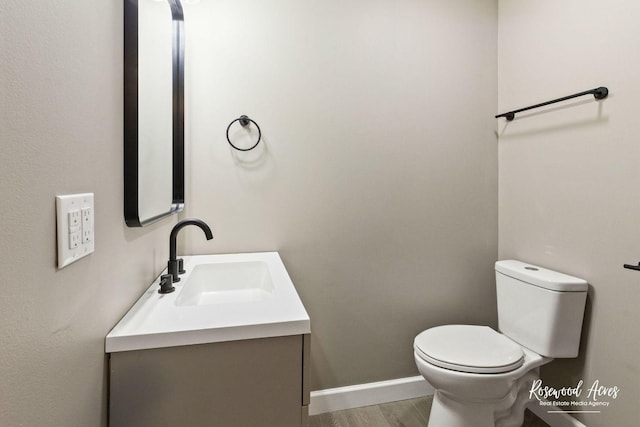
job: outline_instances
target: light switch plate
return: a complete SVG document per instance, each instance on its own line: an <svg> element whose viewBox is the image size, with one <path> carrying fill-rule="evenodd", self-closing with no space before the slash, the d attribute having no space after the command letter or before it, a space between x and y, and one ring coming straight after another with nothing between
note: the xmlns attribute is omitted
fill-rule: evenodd
<svg viewBox="0 0 640 427"><path fill-rule="evenodd" d="M56 196L57 236L57 250L58 268L62 268L94 252L94 193L82 193L84 194Z"/></svg>

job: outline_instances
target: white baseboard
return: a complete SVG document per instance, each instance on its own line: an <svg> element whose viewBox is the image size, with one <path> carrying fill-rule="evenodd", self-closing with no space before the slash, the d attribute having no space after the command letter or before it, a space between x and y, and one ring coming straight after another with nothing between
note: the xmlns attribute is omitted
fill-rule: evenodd
<svg viewBox="0 0 640 427"><path fill-rule="evenodd" d="M567 413L548 413L546 407L540 405L536 402L530 402L526 407L541 419L552 427L586 427L585 425Z"/></svg>
<svg viewBox="0 0 640 427"><path fill-rule="evenodd" d="M434 389L426 382L422 376L416 376L393 380L315 391L311 392L309 411L310 416L323 413L372 405L433 395Z"/></svg>
<svg viewBox="0 0 640 427"><path fill-rule="evenodd" d="M421 376L416 376L386 381L356 385L316 391L312 391L310 398L309 415L315 415L323 413L355 408L415 398L433 395L435 389ZM579 421L566 413L555 413L549 414L545 408L531 401L527 408L552 427L587 427Z"/></svg>

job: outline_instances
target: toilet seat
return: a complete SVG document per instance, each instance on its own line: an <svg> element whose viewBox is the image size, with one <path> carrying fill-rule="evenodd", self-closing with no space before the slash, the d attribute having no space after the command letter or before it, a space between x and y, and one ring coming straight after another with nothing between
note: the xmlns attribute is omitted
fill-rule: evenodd
<svg viewBox="0 0 640 427"><path fill-rule="evenodd" d="M446 325L431 328L419 334L414 341L414 348L416 352L423 360L436 366L460 372L493 374L509 372L521 366L524 362L524 354L520 346L505 336L486 326L464 325Z"/></svg>

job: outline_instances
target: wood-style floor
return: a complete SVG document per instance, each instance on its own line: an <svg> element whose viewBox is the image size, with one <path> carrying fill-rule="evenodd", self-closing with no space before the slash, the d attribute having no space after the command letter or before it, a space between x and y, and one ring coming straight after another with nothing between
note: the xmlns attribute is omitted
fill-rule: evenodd
<svg viewBox="0 0 640 427"><path fill-rule="evenodd" d="M310 427L427 427L428 419L432 401L432 397L420 398L340 411L310 416ZM523 427L550 427L527 409L525 416Z"/></svg>

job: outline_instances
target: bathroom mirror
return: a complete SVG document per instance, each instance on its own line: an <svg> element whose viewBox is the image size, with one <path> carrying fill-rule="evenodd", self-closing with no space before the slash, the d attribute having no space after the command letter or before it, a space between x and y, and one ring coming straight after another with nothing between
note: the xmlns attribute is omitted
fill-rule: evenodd
<svg viewBox="0 0 640 427"><path fill-rule="evenodd" d="M179 0L124 0L124 211L126 224L130 227L142 227L182 210L184 206L184 22L182 6Z"/></svg>

